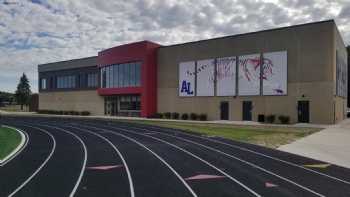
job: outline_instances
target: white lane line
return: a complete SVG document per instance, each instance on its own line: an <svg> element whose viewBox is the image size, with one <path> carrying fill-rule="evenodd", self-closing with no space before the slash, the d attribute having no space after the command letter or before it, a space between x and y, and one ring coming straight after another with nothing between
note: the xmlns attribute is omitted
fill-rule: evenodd
<svg viewBox="0 0 350 197"><path fill-rule="evenodd" d="M18 145L16 149L5 158L2 160L0 160L0 167L4 166L12 160L18 155L22 152L22 151L27 145L29 141L29 136L25 131L12 127L4 125L2 126L10 128L17 130L21 135L21 141L20 145Z"/></svg>
<svg viewBox="0 0 350 197"><path fill-rule="evenodd" d="M131 174L128 166L125 159L121 153L113 143L109 140L103 136L97 133L92 132L88 130L66 125L68 127L69 127L80 130L80 131L87 132L96 136L102 139L108 143L117 153L121 159L124 166L126 170L127 175L129 182L130 191L131 197L135 197L134 187Z"/></svg>
<svg viewBox="0 0 350 197"><path fill-rule="evenodd" d="M187 154L199 160L217 171L224 175L228 178L242 187L255 196L259 197L262 195L260 195L250 188L239 181L228 174L207 161L192 153L174 144L168 142L164 140L149 135L131 131L126 129L121 128L117 128L126 132L135 134L151 138L158 141L166 144ZM100 128L99 129L105 130L109 132L114 133L112 130L108 130ZM96 128L97 130L97 126L92 128Z"/></svg>
<svg viewBox="0 0 350 197"><path fill-rule="evenodd" d="M25 186L28 182L32 180L32 179L46 164L49 161L53 154L56 148L56 142L54 136L45 130L40 128L29 126L31 125L27 125L23 124L25 126L39 130L45 133L50 136L51 140L52 138L53 145L52 149L48 156L40 166L35 171L32 175L28 178L16 189L7 197L11 197L13 196Z"/></svg>
<svg viewBox="0 0 350 197"><path fill-rule="evenodd" d="M216 143L228 146L234 148L244 151L248 152L268 158L276 161L281 162L288 165L296 167L319 175L322 176L350 185L350 182L333 176L311 169L305 167L301 165L296 164L285 160L281 159L255 151L250 149L227 143L218 140L206 138L201 136L198 136L186 133L180 131L172 130L165 128L164 129L164 130L168 130L169 132L180 133L184 135L206 140ZM139 129L147 131L150 131L147 129L143 128L139 128ZM149 126L155 129L161 129L159 128Z"/></svg>
<svg viewBox="0 0 350 197"><path fill-rule="evenodd" d="M86 167L87 159L88 155L86 146L82 139L80 137L73 133L64 129L58 128L59 127L54 127L49 125L41 124L36 124L38 125L45 126L50 128L54 128L62 131L72 135L73 136L82 144L84 152L84 157L83 164L81 169L80 174L76 183L74 187L69 196L69 197L73 197L75 195L76 191L77 190L80 183L84 174L85 169Z"/></svg>
<svg viewBox="0 0 350 197"><path fill-rule="evenodd" d="M200 146L213 151L219 153L236 160L241 162L258 169L268 174L272 175L281 179L292 184L301 188L309 192L321 197L323 197L325 196L297 183L289 179L261 167L257 165L247 161L234 156L211 147L195 142L181 137L175 136L168 134L162 133L164 132L159 132L152 130L144 129L140 129L142 130L146 130L149 132L156 132L162 135L164 135L184 141ZM134 127L132 127L130 128L136 129L138 129Z"/></svg>
<svg viewBox="0 0 350 197"><path fill-rule="evenodd" d="M146 146L141 143L138 141L134 139L120 133L118 133L104 129L90 126L82 126L84 127L88 127L97 129L106 131L107 132L111 134L120 136L129 140L137 144L145 149L155 156L157 158L171 170L176 176L185 186L192 195L192 196L197 197L197 195L183 178L179 175L177 171L161 157L156 153L154 152Z"/></svg>

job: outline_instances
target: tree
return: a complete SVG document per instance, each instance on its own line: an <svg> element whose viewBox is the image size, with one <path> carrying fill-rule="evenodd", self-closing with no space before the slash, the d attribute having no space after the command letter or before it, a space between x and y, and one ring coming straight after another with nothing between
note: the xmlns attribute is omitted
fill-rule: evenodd
<svg viewBox="0 0 350 197"><path fill-rule="evenodd" d="M17 89L15 95L17 103L21 105L21 110L23 110L23 105L27 105L29 104L31 92L28 78L27 77L24 72L21 78L17 87Z"/></svg>

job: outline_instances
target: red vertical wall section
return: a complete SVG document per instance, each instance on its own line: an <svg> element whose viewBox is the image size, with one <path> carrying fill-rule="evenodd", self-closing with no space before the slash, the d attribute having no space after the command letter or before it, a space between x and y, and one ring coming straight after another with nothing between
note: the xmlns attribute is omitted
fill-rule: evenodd
<svg viewBox="0 0 350 197"><path fill-rule="evenodd" d="M115 64L140 61L142 62L141 67L141 87L114 88L99 88L98 93L102 96L114 95L131 94L141 94L141 117L147 117L152 116L157 110L157 49L161 46L157 44L147 41L141 41L143 42L138 42L119 46L104 50L98 53L98 63L99 67L103 67L108 65Z"/></svg>

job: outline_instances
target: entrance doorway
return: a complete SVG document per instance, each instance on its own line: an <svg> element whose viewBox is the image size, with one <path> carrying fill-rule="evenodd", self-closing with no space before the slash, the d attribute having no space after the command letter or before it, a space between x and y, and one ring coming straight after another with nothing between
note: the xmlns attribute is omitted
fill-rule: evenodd
<svg viewBox="0 0 350 197"><path fill-rule="evenodd" d="M243 121L251 121L252 119L252 101L243 101L243 107L242 105L243 111L242 117Z"/></svg>
<svg viewBox="0 0 350 197"><path fill-rule="evenodd" d="M222 101L220 104L220 119L223 120L229 120L229 103L226 101Z"/></svg>
<svg viewBox="0 0 350 197"><path fill-rule="evenodd" d="M309 123L309 101L298 101L298 122L303 123Z"/></svg>

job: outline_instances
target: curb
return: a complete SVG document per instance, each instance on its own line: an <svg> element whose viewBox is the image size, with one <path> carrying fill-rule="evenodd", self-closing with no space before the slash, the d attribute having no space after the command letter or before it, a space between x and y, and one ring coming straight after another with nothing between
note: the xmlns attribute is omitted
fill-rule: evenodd
<svg viewBox="0 0 350 197"><path fill-rule="evenodd" d="M223 125L246 126L257 126L278 127L301 128L314 128L325 129L331 127L336 125L325 125L303 124L299 124L301 123L293 124L284 124L286 125L278 124L266 124L250 121L220 121L216 120L202 121L182 120L166 119L156 119L152 118L134 117L109 116L100 116L92 115L88 116L74 115L65 115L49 114L27 113L6 113L8 114L3 114L3 116L9 116L36 117L48 117L65 118L88 119L114 120L131 120L129 121L136 120L143 120L152 122L175 122L184 123L207 124L218 124Z"/></svg>

